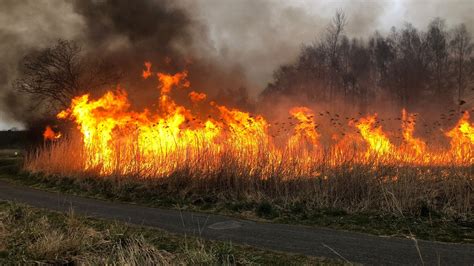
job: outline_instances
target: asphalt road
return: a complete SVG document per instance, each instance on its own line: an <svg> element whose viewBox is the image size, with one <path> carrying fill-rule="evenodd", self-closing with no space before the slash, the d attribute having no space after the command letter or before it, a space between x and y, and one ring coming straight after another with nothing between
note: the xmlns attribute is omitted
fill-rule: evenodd
<svg viewBox="0 0 474 266"><path fill-rule="evenodd" d="M135 205L118 203L43 191L12 184L4 181L0 181L0 199L24 203L37 207L60 211L68 211L72 208L76 213L96 217L118 220L134 224L156 227L175 233L193 235L211 239L229 241L269 249L315 256L343 259L352 262L365 264L402 265L424 264L431 265L435 264L448 265L474 265L474 245L464 244L453 244L418 240L417 244L411 239L380 237L365 234L302 226L254 222L217 215L213 215L191 212L144 207Z"/></svg>

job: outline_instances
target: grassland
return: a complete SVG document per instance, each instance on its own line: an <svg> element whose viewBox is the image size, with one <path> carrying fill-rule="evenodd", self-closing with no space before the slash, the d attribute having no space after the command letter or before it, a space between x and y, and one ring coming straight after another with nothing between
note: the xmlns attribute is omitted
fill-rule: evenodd
<svg viewBox="0 0 474 266"><path fill-rule="evenodd" d="M358 193L375 193L383 187L375 186L374 191L367 191L371 186L365 176L350 177L346 175L332 180L333 191L345 187L346 191L338 191L339 198L328 199L330 204L321 204L321 194L315 193L312 198L308 190L303 188L315 183L279 184L273 184L269 181L260 183L260 189L251 191L238 187L238 180L224 184L211 180L197 182L179 175L163 180L145 180L134 178L107 178L55 176L40 174L32 174L20 171L21 160L4 157L0 162L0 178L38 188L115 201L130 202L150 206L193 210L203 212L225 214L250 219L263 221L321 226L338 229L362 232L378 235L401 236L413 236L421 239L454 242L474 243L474 219L469 211L464 212L455 211L448 208L443 209L431 202L425 200L433 195L420 194L420 184L434 188L442 185L459 186L460 182L451 181L434 184L427 182L417 184L416 172L406 171L405 184L395 183L385 187L389 202L393 208L347 208ZM407 200L403 203L397 203L402 193L411 192L413 194L406 194ZM299 197L290 197L289 190L295 191L301 186ZM408 200L412 201L411 210L402 207ZM286 193L274 193L277 187L287 190ZM465 175L473 169L456 169ZM434 177L446 169L439 169L438 172L431 170ZM472 198L468 198L466 204L470 206ZM472 183L463 183L468 186Z"/></svg>

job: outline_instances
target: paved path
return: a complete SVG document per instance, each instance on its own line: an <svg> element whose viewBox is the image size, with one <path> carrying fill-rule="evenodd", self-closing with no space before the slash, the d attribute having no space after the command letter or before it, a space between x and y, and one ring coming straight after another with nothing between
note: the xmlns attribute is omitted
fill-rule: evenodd
<svg viewBox="0 0 474 266"><path fill-rule="evenodd" d="M0 181L0 199L25 203L37 207L60 211L67 211L73 208L76 213L102 218L113 219L135 224L161 228L171 232L183 234L190 234L210 239L222 240L275 250L332 258L343 258L351 262L370 264L398 265L403 264L422 264L419 253L423 258L423 262L428 265L438 264L445 265L474 265L474 245L467 245L422 241L418 240L419 254L414 240L373 236L365 234L310 227L280 224L262 223L216 215L203 214L192 212L184 212L111 202L43 191L12 184L4 181Z"/></svg>

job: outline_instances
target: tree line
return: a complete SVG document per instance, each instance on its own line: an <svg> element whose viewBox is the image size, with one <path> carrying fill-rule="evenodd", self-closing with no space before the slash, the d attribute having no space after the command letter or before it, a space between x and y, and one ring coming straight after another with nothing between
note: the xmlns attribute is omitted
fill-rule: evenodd
<svg viewBox="0 0 474 266"><path fill-rule="evenodd" d="M266 87L261 95L261 100L273 102L280 97L287 97L306 100L312 103L341 101L354 107L363 112L376 103L389 103L398 106L416 109L427 105L439 108L461 108L467 102L472 104L474 91L474 56L472 39L465 25L461 24L449 29L445 21L439 18L432 19L426 30L420 30L408 23L398 30L394 26L385 37L377 31L367 39L350 38L344 33L348 20L343 12L337 12L323 35L312 44L303 46L296 62L280 66L274 73L273 79Z"/></svg>
<svg viewBox="0 0 474 266"><path fill-rule="evenodd" d="M464 23L448 29L445 20L438 18L433 19L425 30L420 30L408 23L398 30L394 27L385 35L376 32L367 38L349 38L345 31L348 21L344 13L338 10L322 35L312 44L304 45L294 63L283 65L277 68L271 81L263 91L257 101L250 99L244 86L233 90L221 90L216 97L231 105L250 111L258 110L258 106L265 106L265 102L274 107L279 99L291 99L293 104L310 104L329 103L335 107L341 107L335 103L343 103L344 108L349 107L362 113L368 112L370 108L381 105L407 108L414 110L432 107L445 110L449 108L461 111L474 106L474 43ZM16 91L31 98L31 113L44 117L44 110L51 115L67 107L72 97L85 93L101 92L101 88L109 88L120 81L123 75L119 69L99 56L86 53L75 41L58 40L53 46L29 53L20 63L20 75L13 85Z"/></svg>

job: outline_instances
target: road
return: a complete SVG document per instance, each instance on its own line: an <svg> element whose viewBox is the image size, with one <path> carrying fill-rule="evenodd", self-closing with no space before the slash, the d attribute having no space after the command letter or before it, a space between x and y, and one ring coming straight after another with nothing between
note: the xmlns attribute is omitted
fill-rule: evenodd
<svg viewBox="0 0 474 266"><path fill-rule="evenodd" d="M407 239L372 236L372 235L321 228L249 221L218 215L212 215L185 211L161 209L99 200L39 190L12 184L4 181L0 181L0 199L24 203L36 207L65 212L73 209L75 213L89 216L123 221L128 223L159 228L175 233L199 236L208 239L220 240L274 250L322 257L337 258L356 263L394 265L409 264L474 265L474 245L464 244L454 244Z"/></svg>

